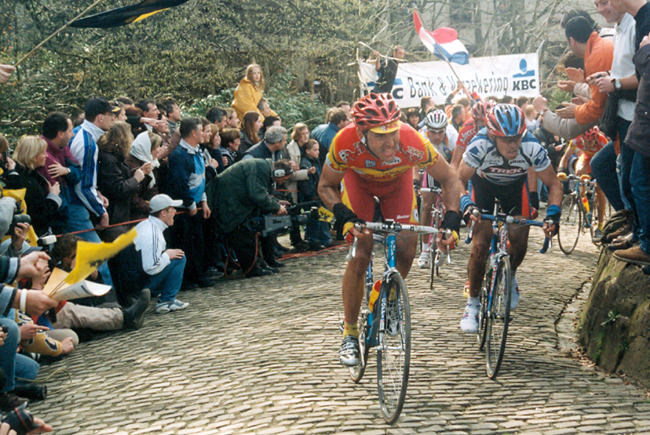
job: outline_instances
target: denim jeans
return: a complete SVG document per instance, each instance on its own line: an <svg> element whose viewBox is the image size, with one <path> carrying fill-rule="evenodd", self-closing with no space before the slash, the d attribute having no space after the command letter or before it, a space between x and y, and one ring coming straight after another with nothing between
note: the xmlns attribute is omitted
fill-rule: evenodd
<svg viewBox="0 0 650 435"><path fill-rule="evenodd" d="M601 149L591 160L590 164L592 177L596 180L615 211L619 211L625 208L624 204L621 198L621 192L618 174L616 170L617 166L617 158L614 143L610 141L606 146Z"/></svg>
<svg viewBox="0 0 650 435"><path fill-rule="evenodd" d="M329 230L329 223L321 221L317 219L310 219L306 226L305 238L311 243L319 243L326 246L331 243L331 236Z"/></svg>
<svg viewBox="0 0 650 435"><path fill-rule="evenodd" d="M631 188L634 199L636 220L638 224L636 233L640 242L641 248L646 254L650 254L650 158L636 152L634 156L630 174Z"/></svg>
<svg viewBox="0 0 650 435"><path fill-rule="evenodd" d="M12 391L15 386L16 358L20 334L18 326L10 317L14 315L14 311L10 309L9 317L0 317L0 324L7 327L9 330L4 342L4 345L0 346L0 366L6 375L7 381L2 392Z"/></svg>
<svg viewBox="0 0 650 435"><path fill-rule="evenodd" d="M68 233L86 230L93 230L80 233L79 236L86 241L94 243L101 243L101 240L96 232L90 218L89 212L84 205L69 204L69 215L68 220L63 229L64 232ZM97 269L101 276L104 284L113 286L113 283L107 263L106 262L101 265Z"/></svg>
<svg viewBox="0 0 650 435"><path fill-rule="evenodd" d="M639 222L636 203L635 202L635 198L632 192L631 175L633 162L637 153L632 149L622 142L621 147L621 152L619 156L621 167L621 191L622 199L629 204L630 208L629 208L633 213L633 242L638 241Z"/></svg>
<svg viewBox="0 0 650 435"><path fill-rule="evenodd" d="M147 283L147 289L148 287L153 295L159 295L159 302L170 302L175 300L176 296L180 290L183 279L183 274L187 259L185 256L179 259L173 259L170 264L159 273L150 277Z"/></svg>

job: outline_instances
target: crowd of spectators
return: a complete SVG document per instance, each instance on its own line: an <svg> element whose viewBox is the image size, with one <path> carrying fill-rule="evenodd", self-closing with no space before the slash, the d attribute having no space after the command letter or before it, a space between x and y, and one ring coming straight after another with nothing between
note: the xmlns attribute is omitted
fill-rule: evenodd
<svg viewBox="0 0 650 435"><path fill-rule="evenodd" d="M310 214L309 222L302 226L286 221L292 247L280 245L277 232L263 232L263 215L271 214L282 216L301 203L318 204L317 186L322 166L319 156L320 145L312 136L307 125L300 122L288 131L263 97L264 81L259 65L250 65L236 90L232 107L209 109L204 117L183 117L178 103L173 97L161 100L93 97L87 100L82 114L51 113L43 120L39 135L25 136L13 145L0 135L0 179L4 192L25 190L24 199L17 201L5 195L0 201L0 209L6 222L0 222L0 232L10 237L1 246L0 278L6 284L0 292L0 321L8 331L0 333L0 367L6 378L0 396L0 410L7 411L44 395L42 388L31 382L37 376L39 364L57 360L75 350L81 340L93 338L93 331L112 331L140 328L151 299L155 299L155 314L164 314L182 310L190 305L177 297L182 290L210 287L224 277L253 277L279 273L283 265L277 258L291 249L297 252L321 250L332 244L329 225ZM100 267L87 279L112 286L105 296L58 302L42 293L55 267L68 273L75 268L78 241L111 242L134 227L138 230L135 242ZM322 154L336 132L349 122L349 103L342 103L328 113L328 121L318 129L329 137ZM31 222L13 222L14 216L27 213ZM12 71L2 69L4 80Z"/></svg>

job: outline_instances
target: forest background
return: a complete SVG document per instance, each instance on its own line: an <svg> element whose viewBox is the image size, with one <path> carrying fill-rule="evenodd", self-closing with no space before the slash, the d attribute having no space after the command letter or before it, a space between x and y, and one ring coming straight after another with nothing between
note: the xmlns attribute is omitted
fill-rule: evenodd
<svg viewBox="0 0 650 435"><path fill-rule="evenodd" d="M559 21L567 10L583 4L593 14L591 2L580 0L423 0L408 2L392 0L191 0L181 6L162 12L135 24L113 29L66 29L20 66L10 82L0 88L0 133L12 138L35 132L47 113L57 109L76 117L90 96L103 95L110 99L122 95L138 99L172 96L181 102L185 114L202 114L211 106L229 107L234 89L249 63L261 64L267 83L266 97L288 127L301 120L312 126L322 123L327 107L341 100L352 101L358 97L357 58L368 58L372 52L358 43L362 42L387 55L394 44L406 46L407 61L425 61L434 59L415 35L412 16L415 7L421 12L426 27L431 30L441 26L455 27L473 57L538 51L543 65L541 77L552 83L558 60L567 51ZM4 0L0 5L0 63L14 63L46 37L91 4L91 0ZM134 3L136 0L105 0L91 14Z"/></svg>

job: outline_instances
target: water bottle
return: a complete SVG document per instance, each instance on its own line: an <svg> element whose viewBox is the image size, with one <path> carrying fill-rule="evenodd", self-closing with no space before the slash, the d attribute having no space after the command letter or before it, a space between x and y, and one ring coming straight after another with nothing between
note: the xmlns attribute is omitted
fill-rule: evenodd
<svg viewBox="0 0 650 435"><path fill-rule="evenodd" d="M377 280L373 285L373 287L370 293L369 298L368 305L371 312L373 312L374 305L376 302L379 296L381 285L381 280Z"/></svg>

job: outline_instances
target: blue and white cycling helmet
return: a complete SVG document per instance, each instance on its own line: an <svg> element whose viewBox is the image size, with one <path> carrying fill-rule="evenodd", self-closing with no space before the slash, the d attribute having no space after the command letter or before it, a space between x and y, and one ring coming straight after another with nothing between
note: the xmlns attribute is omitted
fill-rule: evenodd
<svg viewBox="0 0 650 435"><path fill-rule="evenodd" d="M448 124L448 118L444 111L440 109L436 109L428 113L425 118L424 122L428 129L433 130L439 130L446 127Z"/></svg>
<svg viewBox="0 0 650 435"><path fill-rule="evenodd" d="M510 104L498 104L487 113L486 120L486 126L489 134L496 137L512 137L522 135L526 130L526 119L524 113L518 106Z"/></svg>

